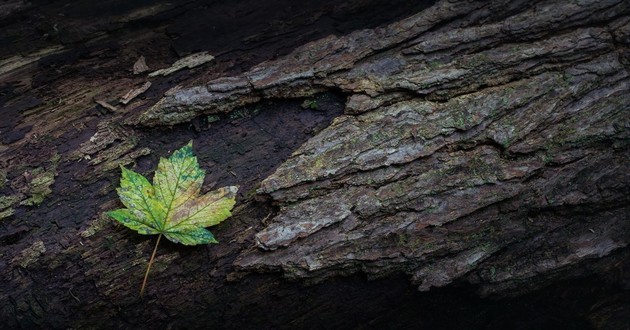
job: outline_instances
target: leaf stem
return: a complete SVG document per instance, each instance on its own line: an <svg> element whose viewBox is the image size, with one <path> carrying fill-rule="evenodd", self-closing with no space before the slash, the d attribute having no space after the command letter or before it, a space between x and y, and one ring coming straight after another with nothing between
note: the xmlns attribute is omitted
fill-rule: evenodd
<svg viewBox="0 0 630 330"><path fill-rule="evenodd" d="M150 259L147 268L142 285L140 292L140 297L143 297L144 292L150 270L154 260L160 240L163 234L159 234L158 238L153 251Z"/></svg>

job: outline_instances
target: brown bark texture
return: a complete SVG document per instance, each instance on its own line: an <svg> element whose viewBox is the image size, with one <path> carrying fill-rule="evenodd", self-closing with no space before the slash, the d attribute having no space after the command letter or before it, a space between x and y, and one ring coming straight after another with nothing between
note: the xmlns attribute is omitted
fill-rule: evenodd
<svg viewBox="0 0 630 330"><path fill-rule="evenodd" d="M580 1L485 1L463 0L419 1L211 1L8 1L0 4L0 299L0 325L9 328L384 328L539 328L554 327L626 329L630 321L630 2L622 0ZM235 184L241 187L233 217L212 230L221 244L191 247L161 243L143 299L137 294L156 237L141 236L116 223L104 213L121 206L116 195L121 164L151 177L158 160L191 140L207 176L203 189Z"/></svg>

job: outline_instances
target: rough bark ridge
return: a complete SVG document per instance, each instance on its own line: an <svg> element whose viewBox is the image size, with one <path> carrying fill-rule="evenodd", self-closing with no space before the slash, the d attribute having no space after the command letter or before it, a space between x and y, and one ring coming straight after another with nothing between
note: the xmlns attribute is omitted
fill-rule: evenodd
<svg viewBox="0 0 630 330"><path fill-rule="evenodd" d="M276 327L356 327L449 325L448 321L418 321L419 300L442 301L430 294L466 283L479 294L500 297L523 295L561 281L596 277L621 290L619 294L584 307L591 326L614 328L628 318L630 215L630 3L626 1L474 1L400 2L398 13L382 19L380 26L355 23L369 20L382 0L327 2L276 16L266 25L256 25L247 1L235 5L227 20L210 27L205 14L225 7L200 1L178 1L161 5L107 1L115 10L86 22L80 19L91 2L79 1L59 19L56 13L66 7L56 2L43 7L45 19L28 28L17 23L35 9L28 3L14 0L0 6L6 36L0 44L8 45L20 35L37 35L32 44L1 48L0 195L0 294L2 323L12 327L152 327L165 324L176 327L234 327L256 323ZM204 186L235 184L242 186L235 217L215 230L221 245L192 249L165 244L156 260L145 301L134 295L154 241L117 227L103 212L117 207L115 192L121 163L148 174L161 156L193 139L203 168L212 169ZM214 64L181 70L163 78L129 72L142 54L153 71L201 48L216 56ZM339 20L336 36L320 22L330 16ZM501 324L477 322L468 327L501 328ZM206 45L208 32L212 38L238 40ZM284 0L266 2L271 9L288 6ZM426 294L408 293L408 281ZM235 20L243 25L240 32L231 32ZM287 38L305 44L293 49ZM359 279L362 274L375 281L370 284Z"/></svg>
<svg viewBox="0 0 630 330"><path fill-rule="evenodd" d="M627 1L557 2L443 2L406 19L384 27L316 41L279 60L267 62L238 77L219 78L204 85L177 90L139 117L142 124L171 124L202 114L220 112L265 98L307 96L332 88L349 94L344 115L298 149L275 173L263 181L259 193L268 194L282 207L279 213L255 236L259 249L243 254L235 264L245 270L283 270L287 276L324 278L361 271L377 277L400 271L410 274L421 290L445 285L460 277L483 286L485 292L518 288L558 274L584 273L581 264L625 250L630 240L628 217L628 187L630 182L628 156L630 86L627 68L630 25Z"/></svg>

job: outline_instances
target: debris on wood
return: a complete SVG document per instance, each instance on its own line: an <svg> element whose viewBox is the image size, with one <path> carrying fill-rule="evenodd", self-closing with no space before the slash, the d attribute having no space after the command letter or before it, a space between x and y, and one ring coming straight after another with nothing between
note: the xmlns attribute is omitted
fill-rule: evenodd
<svg viewBox="0 0 630 330"><path fill-rule="evenodd" d="M145 57L144 56L140 56L140 58L134 63L133 68L133 74L136 75L145 72L149 70L149 68L146 63Z"/></svg>
<svg viewBox="0 0 630 330"><path fill-rule="evenodd" d="M18 204L20 205L33 206L37 206L41 204L47 196L53 192L51 187L54 182L57 175L57 168L60 157L57 154L51 161L51 165L46 167L37 167L31 171L27 171L23 173L26 182L24 193L29 196Z"/></svg>
<svg viewBox="0 0 630 330"><path fill-rule="evenodd" d="M37 261L39 257L47 251L44 243L40 239L28 247L22 250L21 255L17 256L11 260L11 264L19 264L22 268L26 268L30 264Z"/></svg>
<svg viewBox="0 0 630 330"><path fill-rule="evenodd" d="M166 76L181 69L186 68L193 68L214 60L214 56L210 55L206 52L200 52L188 56L179 60L174 63L171 67L155 71L149 74L150 77L158 76L159 75Z"/></svg>
<svg viewBox="0 0 630 330"><path fill-rule="evenodd" d="M119 108L110 104L106 101L102 100L95 100L95 102L106 109L111 111L114 112L119 112Z"/></svg>
<svg viewBox="0 0 630 330"><path fill-rule="evenodd" d="M141 86L137 88L131 90L124 95L120 100L121 103L125 105L138 96L148 90L151 86L151 82L147 81Z"/></svg>

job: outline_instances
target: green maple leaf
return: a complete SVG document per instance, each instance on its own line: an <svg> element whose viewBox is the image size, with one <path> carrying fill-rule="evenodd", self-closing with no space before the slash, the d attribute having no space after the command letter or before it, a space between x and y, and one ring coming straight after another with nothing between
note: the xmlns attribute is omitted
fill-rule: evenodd
<svg viewBox="0 0 630 330"><path fill-rule="evenodd" d="M192 141L187 145L176 151L167 159L161 157L152 184L142 175L121 166L122 174L120 185L117 191L121 201L126 208L110 211L106 213L124 225L144 235L159 235L147 269L141 291L142 296L149 271L155 256L160 239L163 236L173 242L191 245L217 243L212 233L205 228L219 223L231 216L231 210L235 203L235 196L238 188L234 186L223 187L199 196L205 175L205 171L201 170L196 158L192 152Z"/></svg>

